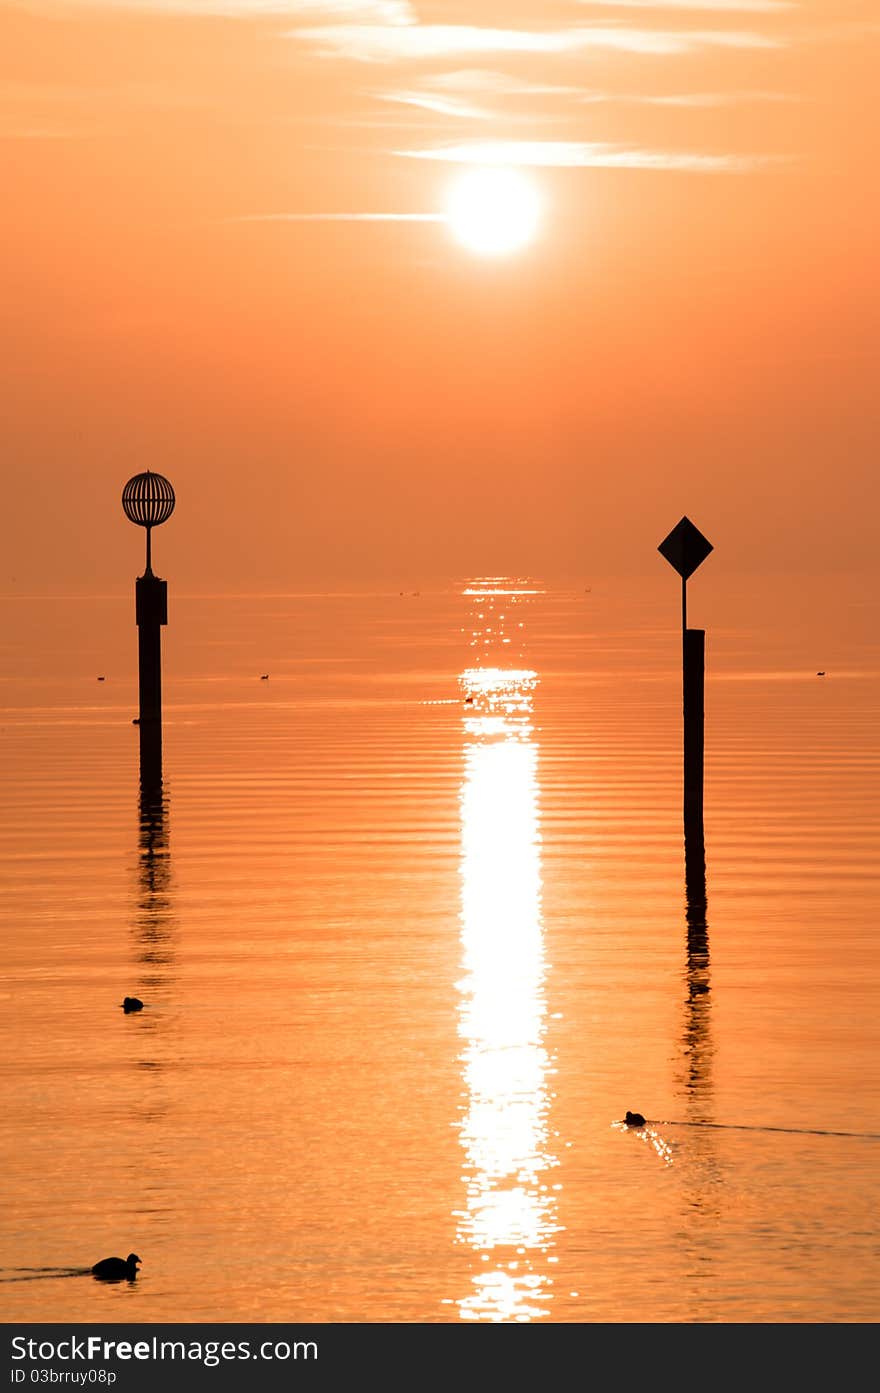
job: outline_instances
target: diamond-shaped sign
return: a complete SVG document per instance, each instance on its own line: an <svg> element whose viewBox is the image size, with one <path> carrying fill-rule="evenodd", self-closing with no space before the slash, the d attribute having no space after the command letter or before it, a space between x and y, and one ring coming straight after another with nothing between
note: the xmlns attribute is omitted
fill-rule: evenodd
<svg viewBox="0 0 880 1393"><path fill-rule="evenodd" d="M661 543L657 549L661 554L685 580L696 570L713 549L712 545L685 515Z"/></svg>

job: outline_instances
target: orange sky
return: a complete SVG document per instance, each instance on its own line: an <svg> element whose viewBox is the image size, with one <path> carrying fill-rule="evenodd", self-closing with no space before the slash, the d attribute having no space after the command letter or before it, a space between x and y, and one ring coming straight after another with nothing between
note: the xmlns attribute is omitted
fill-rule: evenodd
<svg viewBox="0 0 880 1393"><path fill-rule="evenodd" d="M873 0L606 0L7 0L0 4L0 145L3 173L3 458L6 506L0 592L120 590L140 567L144 547L118 505L122 483L141 468L165 471L178 491L178 512L155 539L156 566L177 588L228 589L377 580L405 585L443 574L508 571L594 576L656 567L656 544L683 511L699 522L730 569L878 569L878 165L876 100L880 19ZM448 186L476 143L489 142L495 158L528 168L545 205L538 237L524 252L491 260L462 249L443 221L400 219L399 214L443 214ZM388 214L376 221L298 215Z"/></svg>

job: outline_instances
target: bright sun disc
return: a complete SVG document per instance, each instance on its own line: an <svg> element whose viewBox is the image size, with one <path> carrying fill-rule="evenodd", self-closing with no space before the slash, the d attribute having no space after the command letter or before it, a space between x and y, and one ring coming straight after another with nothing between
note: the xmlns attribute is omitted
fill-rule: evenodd
<svg viewBox="0 0 880 1393"><path fill-rule="evenodd" d="M534 185L519 171L507 168L474 168L461 175L451 189L448 206L448 220L456 239L470 250L483 255L500 255L515 251L526 245L533 237L539 219L539 199Z"/></svg>

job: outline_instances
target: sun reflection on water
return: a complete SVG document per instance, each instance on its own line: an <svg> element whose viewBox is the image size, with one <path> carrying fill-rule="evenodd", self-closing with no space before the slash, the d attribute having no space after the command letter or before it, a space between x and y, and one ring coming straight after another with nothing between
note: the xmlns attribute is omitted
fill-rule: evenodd
<svg viewBox="0 0 880 1393"><path fill-rule="evenodd" d="M548 1315L552 1282L546 1271L557 1228L557 1197L546 1176L555 1164L548 1121L550 1060L544 1039L546 1018L544 942L542 929L538 757L532 722L532 701L538 675L527 668L480 667L467 670L459 677L464 700L465 771L461 793L463 970L459 1027L466 1107L460 1124L464 1159L465 1207L457 1216L457 1235L478 1257L471 1290L458 1304L463 1319L526 1321ZM504 617L483 612L486 627ZM494 641L504 642L503 625L495 630Z"/></svg>

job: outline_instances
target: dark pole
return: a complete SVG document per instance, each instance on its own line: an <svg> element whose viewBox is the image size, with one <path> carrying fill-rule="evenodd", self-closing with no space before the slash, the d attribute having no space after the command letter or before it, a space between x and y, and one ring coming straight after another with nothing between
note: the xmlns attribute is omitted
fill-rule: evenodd
<svg viewBox="0 0 880 1393"><path fill-rule="evenodd" d="M685 629L683 635L683 653L684 795L684 818L686 835L689 826L699 826L702 835L703 808L705 631L700 629Z"/></svg>
<svg viewBox="0 0 880 1393"><path fill-rule="evenodd" d="M151 532L153 527L167 520L175 506L174 489L164 476L147 471L131 478L125 486L122 497L123 509L130 521L146 528L146 564L144 574L136 579L136 623L138 628L140 777L142 791L148 793L160 790L162 782L162 693L161 670L161 627L167 624L167 583L153 574L151 563Z"/></svg>
<svg viewBox="0 0 880 1393"><path fill-rule="evenodd" d="M167 582L156 577L149 568L136 582L136 622L138 627L139 683L140 780L143 788L158 788L162 781L161 633L161 626L167 625Z"/></svg>

